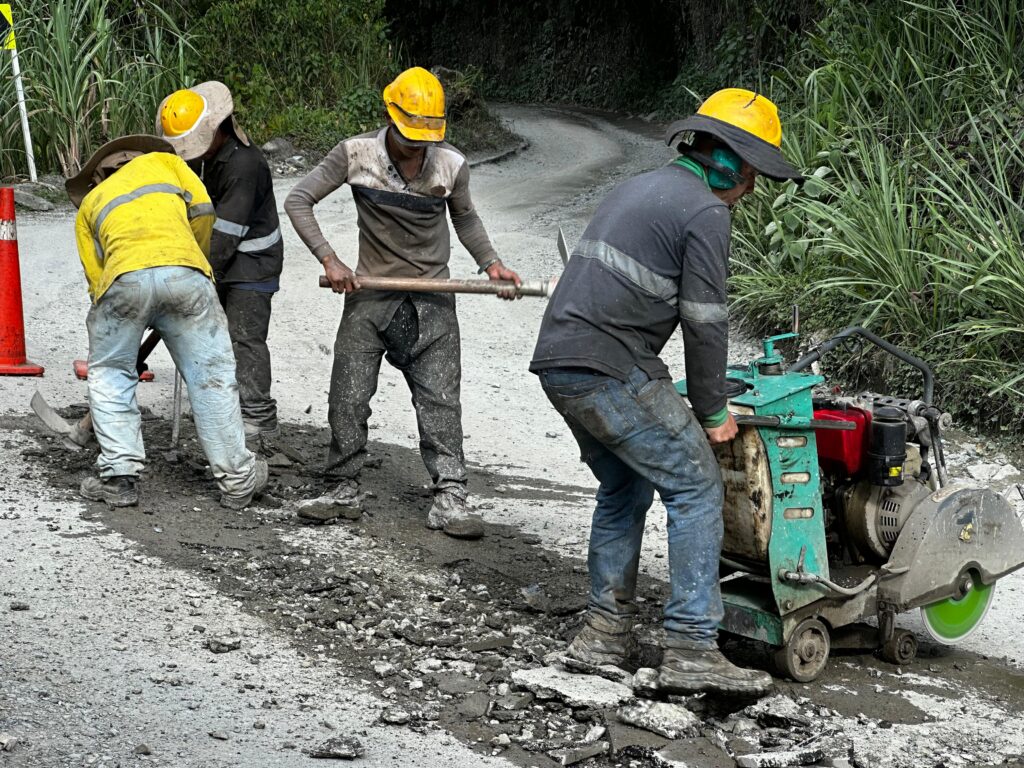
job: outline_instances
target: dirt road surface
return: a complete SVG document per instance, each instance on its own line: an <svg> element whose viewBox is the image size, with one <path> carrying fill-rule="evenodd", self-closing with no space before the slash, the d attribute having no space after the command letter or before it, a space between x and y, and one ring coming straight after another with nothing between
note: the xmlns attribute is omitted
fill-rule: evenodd
<svg viewBox="0 0 1024 768"><path fill-rule="evenodd" d="M273 447L271 497L241 514L220 509L188 423L181 457L167 457L173 367L162 348L150 361L158 380L139 388L149 458L140 508L117 511L79 502L74 491L93 463L96 452L69 453L27 413L36 386L69 416L82 412L86 388L71 375L71 359L85 356L88 301L74 246L71 210L19 218L19 233L30 356L48 368L44 380L0 379L0 766L308 766L316 750L355 738L363 753L356 763L375 766L564 765L591 750L590 766L729 766L742 754L797 744L803 764L877 766L1013 765L1024 752L1021 577L1002 581L986 624L960 648L930 644L915 616L900 620L921 632L920 659L900 670L869 655L838 656L814 685L778 684L779 696L748 709L752 702L690 701L703 720L676 741L616 722L615 711L587 697L525 690L515 672L538 667L572 635L584 605L586 545L593 484L567 431L526 369L543 308L540 299L503 304L490 297L459 298L464 350L463 406L472 494L491 531L481 543L456 542L422 527L429 501L408 392L398 372L384 365L372 419L367 513L358 521L313 528L295 524L290 505L320 488L331 350L343 301L316 286L320 268L285 224L286 264L270 337L283 434ZM473 196L501 256L525 277L548 277L561 271L554 237L560 224L574 243L595 205L613 183L671 158L649 125L549 109L516 107L502 113L531 146L520 156L473 171ZM656 663L657 613L666 591L663 509L650 513L644 559L645 654ZM954 474L992 480L1001 491L1020 478L1006 456L986 441L963 435L950 450ZM356 238L354 204L343 191L317 208L326 233L344 259L354 265ZM751 664L767 664L765 649L730 640L728 651ZM473 276L472 260L455 245L452 275ZM757 347L736 334L730 359L747 360ZM681 345L673 341L666 356L674 372L682 373ZM277 182L279 203L295 180Z"/></svg>

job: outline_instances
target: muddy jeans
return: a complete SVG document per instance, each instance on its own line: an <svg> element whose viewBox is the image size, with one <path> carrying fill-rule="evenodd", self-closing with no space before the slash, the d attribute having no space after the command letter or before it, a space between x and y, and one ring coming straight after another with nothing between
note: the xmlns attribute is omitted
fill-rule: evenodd
<svg viewBox="0 0 1024 768"><path fill-rule="evenodd" d="M376 392L382 356L386 355L389 363L403 373L411 392L419 431L421 456L435 487L464 489L467 481L463 450L460 396L461 370L459 330L453 296L421 294L401 300L392 312L393 303L383 299L347 300L336 339L329 402L329 422L333 433L325 476L330 482L357 477L365 461L371 398Z"/></svg>
<svg viewBox="0 0 1024 768"><path fill-rule="evenodd" d="M218 293L227 318L236 365L236 374L243 420L261 431L272 431L278 427L276 402L271 396L271 360L267 342L271 313L272 293L232 287L230 284L219 286Z"/></svg>
<svg viewBox="0 0 1024 768"><path fill-rule="evenodd" d="M226 319L211 281L199 271L184 267L156 267L131 272L120 276L88 313L89 352L88 377L90 407L101 452L97 462L100 476L138 476L145 462L140 413L136 398L138 349L147 326L158 330L187 386L197 434L220 490L228 496L243 497L251 493L256 483L255 458L245 446L233 357Z"/></svg>
<svg viewBox="0 0 1024 768"><path fill-rule="evenodd" d="M669 380L652 380L636 366L625 383L587 368L546 369L539 373L546 395L566 421L580 447L582 457L600 482L592 525L588 562L591 581L590 609L613 619L636 614L635 589L646 515L656 489L666 507L671 595L664 612L669 645L687 648L714 648L723 610L718 580L723 531L722 511L723 493L720 471L705 434Z"/></svg>

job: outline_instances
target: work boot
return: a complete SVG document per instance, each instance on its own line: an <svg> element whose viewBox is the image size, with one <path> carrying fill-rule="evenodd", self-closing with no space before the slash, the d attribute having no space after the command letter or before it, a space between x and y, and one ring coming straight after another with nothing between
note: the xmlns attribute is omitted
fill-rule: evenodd
<svg viewBox="0 0 1024 768"><path fill-rule="evenodd" d="M635 658L639 650L632 632L633 617L622 617L611 619L590 611L584 625L571 642L566 651L566 655L571 659L593 666L611 665L623 668L627 667L630 659Z"/></svg>
<svg viewBox="0 0 1024 768"><path fill-rule="evenodd" d="M470 513L464 488L441 488L435 492L433 503L429 511L426 523L428 528L442 531L453 538L466 539L478 539L483 537L485 533L483 522L479 516Z"/></svg>
<svg viewBox="0 0 1024 768"><path fill-rule="evenodd" d="M272 425L260 424L243 420L245 442L248 449L254 452L260 452L266 450L270 451L272 441L280 435L280 426L275 421Z"/></svg>
<svg viewBox="0 0 1024 768"><path fill-rule="evenodd" d="M80 493L86 499L92 501L102 501L113 507L126 507L138 505L139 497L137 486L137 478L133 476L113 476L108 478L90 477L83 480L80 486Z"/></svg>
<svg viewBox="0 0 1024 768"><path fill-rule="evenodd" d="M296 515L302 520L314 523L323 523L340 518L348 520L357 520L362 516L361 496L357 481L353 479L346 479L324 494L316 498L303 501L299 503L296 509Z"/></svg>
<svg viewBox="0 0 1024 768"><path fill-rule="evenodd" d="M250 493L243 496L232 496L222 493L220 499L221 506L235 510L241 510L250 505L255 497L259 496L267 487L269 478L269 469L266 461L260 458L256 458L255 463L256 481L253 489Z"/></svg>
<svg viewBox="0 0 1024 768"><path fill-rule="evenodd" d="M657 683L659 693L688 695L708 691L732 694L761 695L767 692L773 684L772 677L765 672L737 667L727 660L718 649L694 650L670 647L665 649L662 663L658 670Z"/></svg>

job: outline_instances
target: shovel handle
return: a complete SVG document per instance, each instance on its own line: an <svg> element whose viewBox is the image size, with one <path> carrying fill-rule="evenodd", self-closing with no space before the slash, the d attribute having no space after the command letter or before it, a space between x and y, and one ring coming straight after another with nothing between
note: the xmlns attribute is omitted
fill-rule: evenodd
<svg viewBox="0 0 1024 768"><path fill-rule="evenodd" d="M524 280L518 289L512 281L475 280L471 279L411 278L357 276L361 291L366 290L409 292L492 294L513 290L517 295L547 297L551 295L557 282L557 277L546 280ZM320 275L318 285L322 288L331 288L330 283L326 276Z"/></svg>

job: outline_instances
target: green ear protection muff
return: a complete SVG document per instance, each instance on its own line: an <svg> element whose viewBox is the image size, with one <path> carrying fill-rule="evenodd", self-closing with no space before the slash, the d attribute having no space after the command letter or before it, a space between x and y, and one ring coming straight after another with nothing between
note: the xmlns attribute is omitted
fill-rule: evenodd
<svg viewBox="0 0 1024 768"><path fill-rule="evenodd" d="M718 147L711 152L711 159L714 164L709 164L708 177L709 186L714 189L728 190L736 186L737 182L744 180L740 173L742 166L742 161L738 154L728 148ZM715 165L722 166L723 169L716 168Z"/></svg>
<svg viewBox="0 0 1024 768"><path fill-rule="evenodd" d="M745 184L747 180L740 172L743 162L739 155L727 147L718 147L713 150L710 156L704 154L685 144L680 144L678 150L687 157L691 158L707 169L708 175L708 186L713 189L728 190L739 184Z"/></svg>

